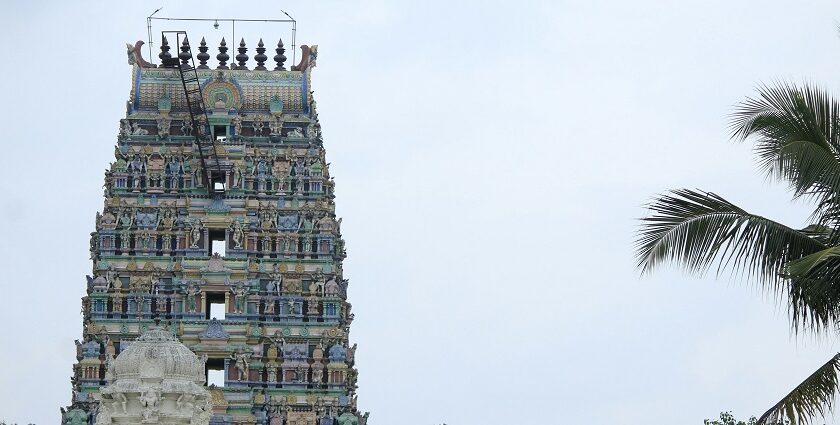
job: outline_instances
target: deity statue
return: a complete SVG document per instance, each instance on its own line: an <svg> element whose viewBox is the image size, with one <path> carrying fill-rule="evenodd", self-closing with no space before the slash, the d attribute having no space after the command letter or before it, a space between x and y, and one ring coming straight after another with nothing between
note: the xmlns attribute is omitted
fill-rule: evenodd
<svg viewBox="0 0 840 425"><path fill-rule="evenodd" d="M185 392L180 395L176 401L176 408L185 414L192 415L195 407L195 395Z"/></svg>
<svg viewBox="0 0 840 425"><path fill-rule="evenodd" d="M190 136L192 135L193 127L191 119L188 119L188 115L187 117L186 115L182 121L181 130L182 134L186 136Z"/></svg>
<svg viewBox="0 0 840 425"><path fill-rule="evenodd" d="M245 313L247 306L248 288L244 285L240 284L230 289L230 291L234 294L235 298L235 313L240 314Z"/></svg>
<svg viewBox="0 0 840 425"><path fill-rule="evenodd" d="M191 242L190 248L198 248L198 243L200 239L202 233L202 229L203 223L200 219L196 219L192 224L190 232L190 236Z"/></svg>
<svg viewBox="0 0 840 425"><path fill-rule="evenodd" d="M142 418L143 422L156 422L159 412L159 403L161 395L161 392L159 388L149 388L140 396L139 400L141 405L144 409L142 413Z"/></svg>
<svg viewBox="0 0 840 425"><path fill-rule="evenodd" d="M105 374L105 380L109 382L113 380L114 376L114 363L115 357L113 353L106 353L105 364L106 371Z"/></svg>
<svg viewBox="0 0 840 425"><path fill-rule="evenodd" d="M127 251L130 249L131 237L131 231L127 228L126 228L121 231L120 236L120 247L123 251Z"/></svg>
<svg viewBox="0 0 840 425"><path fill-rule="evenodd" d="M273 136L282 134L283 123L284 121L281 116L274 116L269 123L270 133Z"/></svg>
<svg viewBox="0 0 840 425"><path fill-rule="evenodd" d="M231 121L232 124L234 129L234 135L242 137L242 119L240 115L236 115Z"/></svg>
<svg viewBox="0 0 840 425"><path fill-rule="evenodd" d="M159 138L168 138L170 133L171 119L164 115L159 115L156 119L157 128L158 130L158 134Z"/></svg>
<svg viewBox="0 0 840 425"><path fill-rule="evenodd" d="M304 180L302 176L297 176L296 180L295 181L296 185L295 190L295 195L302 195L304 192Z"/></svg>
<svg viewBox="0 0 840 425"><path fill-rule="evenodd" d="M121 119L120 122L120 135L124 137L129 136L132 134L132 128L130 123L128 119Z"/></svg>
<svg viewBox="0 0 840 425"><path fill-rule="evenodd" d="M141 245L142 249L147 250L153 249L152 248L152 237L151 233L147 230L146 230L141 233L140 237Z"/></svg>
<svg viewBox="0 0 840 425"><path fill-rule="evenodd" d="M322 269L318 268L312 276L312 281L309 287L310 294L323 296L325 283L325 278Z"/></svg>
<svg viewBox="0 0 840 425"><path fill-rule="evenodd" d="M286 253L297 252L298 246L297 236L293 234L287 234L285 240L285 244L284 248L285 248L284 252Z"/></svg>
<svg viewBox="0 0 840 425"><path fill-rule="evenodd" d="M124 295L120 292L115 292L111 295L112 307L112 311L116 313L121 313L122 311L122 306Z"/></svg>
<svg viewBox="0 0 840 425"><path fill-rule="evenodd" d="M139 291L134 293L134 299L136 306L136 313L138 317L142 316L142 315L144 311L144 306L145 302L144 297Z"/></svg>
<svg viewBox="0 0 840 425"><path fill-rule="evenodd" d="M113 392L112 395L113 402L112 405L112 409L115 413L119 409L121 410L123 415L127 414L127 399L124 393L120 392Z"/></svg>
<svg viewBox="0 0 840 425"><path fill-rule="evenodd" d="M195 283L190 283L187 287L185 291L185 307L186 311L192 313L196 312L197 306L197 298L200 293L200 287Z"/></svg>
<svg viewBox="0 0 840 425"><path fill-rule="evenodd" d="M350 347L347 351L347 361L352 364L354 362L354 358L357 347L357 343L354 343L352 347Z"/></svg>
<svg viewBox="0 0 840 425"><path fill-rule="evenodd" d="M233 219L230 228L232 232L232 236L234 244L235 244L234 249L242 249L242 244L244 237L244 233L242 229L242 225L239 220Z"/></svg>
<svg viewBox="0 0 840 425"><path fill-rule="evenodd" d="M242 184L242 173L239 166L235 166L233 170L233 188L241 188Z"/></svg>
<svg viewBox="0 0 840 425"><path fill-rule="evenodd" d="M285 340L282 335L282 333L278 330L276 330L272 336L271 339L275 347L279 349L280 353L282 353L284 344L285 344Z"/></svg>
<svg viewBox="0 0 840 425"><path fill-rule="evenodd" d="M305 136L302 131L300 127L294 127L287 133L286 137L291 138L304 138Z"/></svg>
<svg viewBox="0 0 840 425"><path fill-rule="evenodd" d="M279 269L276 263L275 265L274 271L270 274L271 280L267 286L268 292L276 292L277 296L281 294L281 290L283 278L282 274ZM270 290L268 285L271 285Z"/></svg>
<svg viewBox="0 0 840 425"><path fill-rule="evenodd" d="M262 115L258 114L256 114L253 118L252 127L253 125L254 131L254 136L257 137L262 137L262 131L264 127L264 124Z"/></svg>
<svg viewBox="0 0 840 425"><path fill-rule="evenodd" d="M273 296L266 296L262 299L264 299L264 314L267 315L273 315L275 312L275 300Z"/></svg>
<svg viewBox="0 0 840 425"><path fill-rule="evenodd" d="M148 135L148 131L142 128L139 123L135 122L132 125L132 135Z"/></svg>
<svg viewBox="0 0 840 425"><path fill-rule="evenodd" d="M240 381L248 378L249 369L249 365L251 354L244 351L240 348L238 351L231 354L230 358L235 361L235 367L238 372L238 380Z"/></svg>
<svg viewBox="0 0 840 425"><path fill-rule="evenodd" d="M174 208L163 208L163 212L156 228L159 227L165 230L170 230L174 227L175 223L175 213Z"/></svg>
<svg viewBox="0 0 840 425"><path fill-rule="evenodd" d="M276 382L277 372L278 369L276 363L272 362L270 362L266 365L267 377L267 381L270 382Z"/></svg>
<svg viewBox="0 0 840 425"><path fill-rule="evenodd" d="M312 382L317 384L321 384L323 380L323 369L319 366L321 365L315 365L313 369L312 376Z"/></svg>
<svg viewBox="0 0 840 425"><path fill-rule="evenodd" d="M172 235L168 232L162 234L161 239L162 243L162 247L164 251L168 251L171 247L171 241Z"/></svg>
<svg viewBox="0 0 840 425"><path fill-rule="evenodd" d="M326 282L324 292L324 296L338 296L340 288L338 283L336 281L334 276L328 281Z"/></svg>
<svg viewBox="0 0 840 425"><path fill-rule="evenodd" d="M289 315L293 315L297 314L296 307L296 303L293 299L289 299L286 303L287 305L287 314Z"/></svg>
<svg viewBox="0 0 840 425"><path fill-rule="evenodd" d="M131 228L135 221L135 214L133 210L129 208L125 208L122 214L119 219L120 226L125 229Z"/></svg>

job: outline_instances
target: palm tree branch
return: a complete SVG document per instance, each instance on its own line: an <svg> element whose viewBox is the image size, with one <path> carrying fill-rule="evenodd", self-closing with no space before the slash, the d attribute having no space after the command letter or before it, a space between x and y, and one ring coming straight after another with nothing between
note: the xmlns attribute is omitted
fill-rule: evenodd
<svg viewBox="0 0 840 425"><path fill-rule="evenodd" d="M713 263L718 262L718 274L724 267L758 276L765 283L778 283L785 265L789 262L826 248L822 243L799 231L763 217L749 213L713 193L682 189L660 196L647 206L653 215L644 218L636 241L637 253L637 266L645 274L666 261L678 263L690 271L704 274Z"/></svg>
<svg viewBox="0 0 840 425"><path fill-rule="evenodd" d="M760 86L758 98L750 98L738 105L732 117L731 125L733 138L742 141L754 137L760 167L764 169L770 177L788 181L797 196L809 194L822 200L840 193L840 151L840 106L823 90L807 85L802 88L780 83L777 87Z"/></svg>
<svg viewBox="0 0 840 425"><path fill-rule="evenodd" d="M832 410L834 398L838 390L838 371L840 367L840 352L818 369L760 417L755 425L768 425L776 421L780 421L786 417L793 425L807 424L818 415L823 416Z"/></svg>

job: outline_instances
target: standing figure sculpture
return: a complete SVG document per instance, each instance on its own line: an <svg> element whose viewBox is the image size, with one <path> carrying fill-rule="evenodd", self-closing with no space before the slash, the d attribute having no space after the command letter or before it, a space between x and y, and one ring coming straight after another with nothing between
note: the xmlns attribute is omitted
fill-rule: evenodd
<svg viewBox="0 0 840 425"><path fill-rule="evenodd" d="M230 358L235 361L234 365L238 373L238 381L242 381L243 379L247 378L249 373L249 369L250 353L246 352L240 348L238 351L231 354Z"/></svg>
<svg viewBox="0 0 840 425"><path fill-rule="evenodd" d="M233 241L235 245L233 249L242 249L242 244L244 237L244 233L242 229L242 225L239 221L234 219L231 224L231 228Z"/></svg>
<svg viewBox="0 0 840 425"><path fill-rule="evenodd" d="M248 288L241 284L229 289L234 294L235 298L235 313L242 314L246 312L248 292Z"/></svg>
<svg viewBox="0 0 840 425"><path fill-rule="evenodd" d="M185 307L186 311L192 313L196 312L197 306L197 297L200 292L199 286L195 283L190 283L187 287L185 291L186 297Z"/></svg>
<svg viewBox="0 0 840 425"><path fill-rule="evenodd" d="M201 236L203 223L200 219L196 219L196 221L192 223L192 226L190 231L190 235L191 243L190 248L198 248L198 243Z"/></svg>

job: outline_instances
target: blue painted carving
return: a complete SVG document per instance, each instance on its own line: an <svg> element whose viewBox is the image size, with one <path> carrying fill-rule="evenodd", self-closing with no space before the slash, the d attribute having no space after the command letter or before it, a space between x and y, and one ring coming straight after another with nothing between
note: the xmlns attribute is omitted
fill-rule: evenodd
<svg viewBox="0 0 840 425"><path fill-rule="evenodd" d="M279 114L283 112L283 103L281 99L278 95L275 94L271 99L269 107L269 111L273 114Z"/></svg>
<svg viewBox="0 0 840 425"><path fill-rule="evenodd" d="M213 201L206 207L206 211L211 212L222 212L222 213L230 211L231 207L228 205L226 205L222 196L214 196Z"/></svg>
<svg viewBox="0 0 840 425"><path fill-rule="evenodd" d="M207 339L228 339L229 335L224 329L222 325L218 319L212 318L208 323L207 329L198 335L202 338Z"/></svg>
<svg viewBox="0 0 840 425"><path fill-rule="evenodd" d="M308 344L288 343L283 345L283 358L287 360L305 360L308 356Z"/></svg>
<svg viewBox="0 0 840 425"><path fill-rule="evenodd" d="M298 214L284 214L278 216L278 221L277 225L280 230L290 231L297 230L298 225L299 221Z"/></svg>
<svg viewBox="0 0 840 425"><path fill-rule="evenodd" d="M341 344L336 344L331 347L329 351L329 359L332 361L344 361L346 358L346 350Z"/></svg>
<svg viewBox="0 0 840 425"><path fill-rule="evenodd" d="M157 212L136 212L136 224L138 228L155 228L158 223L158 216Z"/></svg>
<svg viewBox="0 0 840 425"><path fill-rule="evenodd" d="M82 344L82 350L84 358L98 358L100 354L100 344L97 342L92 340Z"/></svg>
<svg viewBox="0 0 840 425"><path fill-rule="evenodd" d="M359 420L357 416L347 412L340 415L337 419L338 425L359 425Z"/></svg>

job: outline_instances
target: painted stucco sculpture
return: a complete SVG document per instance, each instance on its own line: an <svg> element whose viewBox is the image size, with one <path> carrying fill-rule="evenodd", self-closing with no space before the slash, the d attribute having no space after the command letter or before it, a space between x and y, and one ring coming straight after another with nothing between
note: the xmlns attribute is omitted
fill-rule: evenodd
<svg viewBox="0 0 840 425"><path fill-rule="evenodd" d="M116 357L106 357L106 380L109 384L100 389L100 401L96 411L96 425L121 424L178 424L205 425L209 424L211 413L210 393L205 386L205 357L199 358L168 331L156 326L148 330Z"/></svg>
<svg viewBox="0 0 840 425"><path fill-rule="evenodd" d="M205 369L224 371L224 385L208 387L210 404L207 412L211 424L325 425L367 423L367 415L357 411L355 349L348 336L353 319L342 264L346 255L340 221L335 214L334 191L311 87L311 73L316 64L317 46L302 46L301 62L286 69L282 40L270 65L262 39L257 45L256 66L249 70L246 42L240 41L232 63L226 42L218 48L219 65L211 70L209 48L203 38L196 50L196 69L207 118L195 124L190 120L178 68L154 65L142 58L142 42L126 45L132 77L126 116L120 121L114 162L105 170L104 207L96 216L96 231L91 234L90 249L93 268L83 300L83 339L77 342L77 363L73 366L73 404L61 412L64 424L126 423L126 414L145 423L164 423L164 412L194 410L207 398L190 384L179 404L165 377L151 385L159 390L129 391L125 386L143 386L122 362L143 346L173 347L176 339L204 364L181 377L199 387L204 384ZM187 41L172 47L165 38L160 44L162 64L171 64L175 56L185 63L194 54ZM189 357L184 349L161 349L161 356ZM214 319L210 314L211 305L223 305L226 317ZM224 242L225 252L212 253L213 241ZM194 138L202 139L203 161ZM186 423L184 414L173 423Z"/></svg>

